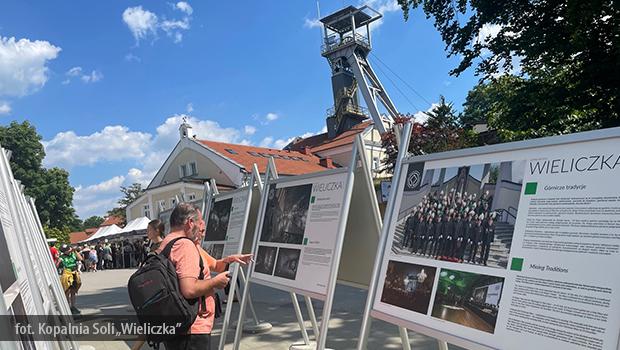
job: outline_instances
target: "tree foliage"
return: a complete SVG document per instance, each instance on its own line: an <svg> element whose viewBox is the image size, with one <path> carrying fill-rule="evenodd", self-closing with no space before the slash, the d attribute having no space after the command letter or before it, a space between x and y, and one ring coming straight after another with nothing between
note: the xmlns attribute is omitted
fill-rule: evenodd
<svg viewBox="0 0 620 350"><path fill-rule="evenodd" d="M57 240L57 244L69 244L70 242L69 231L67 228L63 229L49 227L45 225L44 230L45 234L47 238L56 238Z"/></svg>
<svg viewBox="0 0 620 350"><path fill-rule="evenodd" d="M514 139L547 135L620 125L620 8L614 0L586 1L546 0L534 1L523 0L507 1L481 0L398 0L407 19L410 10L421 7L428 18L432 18L445 44L448 55L458 57L460 61L450 74L458 75L472 66L483 81L470 93L469 105L477 104L473 115L464 114L466 119L486 118L487 111L491 114L489 124L497 125L504 133L503 138ZM517 76L505 76L510 72Z"/></svg>
<svg viewBox="0 0 620 350"><path fill-rule="evenodd" d="M144 190L140 183L134 183L127 187L123 186L122 185L120 189L124 196L117 202L119 206L112 209L106 213L110 216L116 216L122 218L125 223L126 221L126 210L127 206L133 202L143 194Z"/></svg>
<svg viewBox="0 0 620 350"><path fill-rule="evenodd" d="M103 217L97 216L92 216L86 219L85 218L83 225L84 229L91 228L95 228L100 226L105 220Z"/></svg>
<svg viewBox="0 0 620 350"><path fill-rule="evenodd" d="M75 212L72 206L74 189L70 184L68 179L69 175L67 171L56 167L48 169L42 167L42 161L45 156L44 148L41 142L41 136L37 133L36 128L27 121L20 123L13 121L8 127L0 126L0 144L5 148L11 150L12 154L10 162L14 177L19 180L25 187L25 193L34 198L39 216L43 225L48 227L61 229L76 225Z"/></svg>
<svg viewBox="0 0 620 350"><path fill-rule="evenodd" d="M411 155L419 155L446 151L468 147L472 144L473 137L469 131L462 127L459 116L457 115L452 103L447 102L443 96L440 96L440 102L429 112L424 112L428 117L424 123L415 123L413 126L408 150ZM398 147L395 132L392 130L382 135L382 145L386 152L387 157L383 161L383 165L388 172L393 172L398 152ZM412 119L412 116L403 116L395 119L395 125L402 125Z"/></svg>

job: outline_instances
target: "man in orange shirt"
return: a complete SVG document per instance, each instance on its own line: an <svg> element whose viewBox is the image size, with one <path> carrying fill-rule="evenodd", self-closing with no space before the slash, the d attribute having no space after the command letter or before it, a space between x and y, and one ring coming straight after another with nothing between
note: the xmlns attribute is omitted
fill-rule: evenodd
<svg viewBox="0 0 620 350"><path fill-rule="evenodd" d="M215 289L223 289L229 281L228 271L224 270L227 264L236 263L246 264L251 259L251 255L234 255L226 257L220 260L216 260L206 254L202 254L207 258L203 271L205 277L202 281L197 278L200 272L199 261L201 254L198 246L201 238L205 233L205 224L200 209L195 205L188 203L179 203L172 212L170 218L170 232L163 240L157 252L160 253L163 248L174 239L180 237L190 238L193 242L183 239L176 241L169 256L170 260L175 266L179 282L179 287L182 294L186 299L191 299L206 296L206 310L199 310L198 314L187 335L180 336L170 341L165 342L166 350L182 349L187 350L201 349L210 350L210 335L214 322L215 306L214 297ZM211 269L216 272L223 271L213 278L210 277Z"/></svg>

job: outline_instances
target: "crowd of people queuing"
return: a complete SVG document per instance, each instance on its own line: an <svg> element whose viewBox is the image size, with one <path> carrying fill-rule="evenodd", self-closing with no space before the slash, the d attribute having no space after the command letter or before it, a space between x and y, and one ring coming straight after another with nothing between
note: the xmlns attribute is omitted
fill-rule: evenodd
<svg viewBox="0 0 620 350"><path fill-rule="evenodd" d="M133 268L138 267L146 258L148 254L157 250L164 236L164 224L159 220L152 220L147 227L147 237L143 239L123 240L111 242L107 239L91 244L78 244L72 245L64 244L57 248L55 242L50 242L50 252L59 274L61 282L72 312L79 315L80 311L75 305L76 295L81 286L81 280L80 273L85 272L95 272L110 269Z"/></svg>
<svg viewBox="0 0 620 350"><path fill-rule="evenodd" d="M487 265L491 246L495 238L495 225L496 212L491 210L493 197L486 190L479 198L476 193L470 194L466 192L461 193L452 189L446 193L434 191L424 196L421 202L413 208L411 213L405 222L403 238L400 244L402 249L407 250L412 254L443 260Z"/></svg>

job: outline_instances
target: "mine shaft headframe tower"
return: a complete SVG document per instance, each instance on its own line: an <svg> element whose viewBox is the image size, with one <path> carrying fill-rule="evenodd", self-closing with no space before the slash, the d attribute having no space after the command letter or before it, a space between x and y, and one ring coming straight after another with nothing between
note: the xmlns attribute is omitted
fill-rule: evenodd
<svg viewBox="0 0 620 350"><path fill-rule="evenodd" d="M324 27L323 44L320 52L329 62L332 72L332 80L334 99L334 109L332 115L328 117L328 134L332 133L331 126L336 134L351 127L347 124L356 123L358 118L365 118L364 114L358 103L357 88L361 92L369 112L378 131L382 134L386 131L383 119L379 112L377 102L378 101L384 106L392 120L398 116L398 112L371 66L367 58L371 50L371 39L370 24L382 17L380 13L368 6L357 7L349 6L320 19Z"/></svg>

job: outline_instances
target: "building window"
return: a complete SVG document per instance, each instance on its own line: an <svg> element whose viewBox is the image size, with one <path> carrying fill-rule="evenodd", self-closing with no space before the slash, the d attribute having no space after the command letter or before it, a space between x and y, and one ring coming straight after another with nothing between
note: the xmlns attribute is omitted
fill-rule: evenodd
<svg viewBox="0 0 620 350"><path fill-rule="evenodd" d="M165 200L159 200L158 202L159 206L159 210L162 211L166 210L165 207L166 207L165 202Z"/></svg>
<svg viewBox="0 0 620 350"><path fill-rule="evenodd" d="M170 198L170 207L173 208L174 208L174 207L177 203L177 202L176 198Z"/></svg>
<svg viewBox="0 0 620 350"><path fill-rule="evenodd" d="M229 149L225 149L228 153L233 154L238 154L235 150L228 148Z"/></svg>
<svg viewBox="0 0 620 350"><path fill-rule="evenodd" d="M149 204L145 204L144 207L143 213L146 217L150 218L150 208Z"/></svg>
<svg viewBox="0 0 620 350"><path fill-rule="evenodd" d="M182 164L181 166L180 164L180 177L183 178L187 176L187 166L186 164Z"/></svg>
<svg viewBox="0 0 620 350"><path fill-rule="evenodd" d="M196 197L195 193L189 193L188 196L188 201L190 201L190 202L195 200L196 198Z"/></svg>
<svg viewBox="0 0 620 350"><path fill-rule="evenodd" d="M190 171L190 175L197 175L197 167L195 162L191 162L189 163Z"/></svg>

